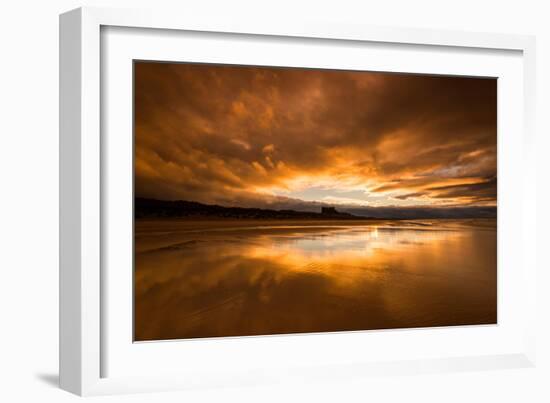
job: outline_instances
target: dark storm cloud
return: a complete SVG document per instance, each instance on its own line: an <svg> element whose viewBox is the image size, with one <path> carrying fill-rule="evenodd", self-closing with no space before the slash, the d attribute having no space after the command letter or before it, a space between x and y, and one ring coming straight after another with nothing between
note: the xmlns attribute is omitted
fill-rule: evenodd
<svg viewBox="0 0 550 403"><path fill-rule="evenodd" d="M207 203L291 206L299 202L296 191L313 183L336 189L362 189L372 195L380 195L384 204L417 199L417 203L494 203L496 186L481 185L496 174L496 80L359 72L139 62L135 66L135 104L136 196L195 200ZM274 189L286 190L290 198L277 195Z"/></svg>
<svg viewBox="0 0 550 403"><path fill-rule="evenodd" d="M430 193L431 197L444 198L470 198L476 200L495 200L497 195L497 181L496 177L492 177L480 182L459 184L457 185L435 186L427 189L434 193Z"/></svg>

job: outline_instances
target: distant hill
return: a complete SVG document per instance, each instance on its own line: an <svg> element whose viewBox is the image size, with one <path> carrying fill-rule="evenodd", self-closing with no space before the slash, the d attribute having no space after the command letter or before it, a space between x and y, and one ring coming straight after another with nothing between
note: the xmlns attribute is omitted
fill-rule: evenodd
<svg viewBox="0 0 550 403"><path fill-rule="evenodd" d="M210 205L189 201L167 201L143 198L135 198L135 218L172 217L207 218L227 218L250 219L357 219L367 219L368 217L354 215L350 213L340 212L333 208L323 208L321 213L290 210L275 210L255 208L227 207L216 205Z"/></svg>

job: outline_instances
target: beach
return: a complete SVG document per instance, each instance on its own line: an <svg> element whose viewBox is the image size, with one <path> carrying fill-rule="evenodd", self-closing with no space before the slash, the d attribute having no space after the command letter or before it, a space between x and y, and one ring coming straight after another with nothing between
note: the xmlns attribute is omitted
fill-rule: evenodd
<svg viewBox="0 0 550 403"><path fill-rule="evenodd" d="M496 257L496 219L427 220L294 220L149 219L135 221L135 341L214 337L367 330L462 325L494 324L497 320Z"/></svg>

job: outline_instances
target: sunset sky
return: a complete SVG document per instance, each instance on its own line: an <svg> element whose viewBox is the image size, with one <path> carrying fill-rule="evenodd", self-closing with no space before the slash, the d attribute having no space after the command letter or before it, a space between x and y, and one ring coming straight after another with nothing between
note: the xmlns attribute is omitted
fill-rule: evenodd
<svg viewBox="0 0 550 403"><path fill-rule="evenodd" d="M322 203L338 206L494 206L496 202L497 81L493 79L447 77L344 71L135 62L135 196L169 200L187 200L231 206L307 209Z"/></svg>

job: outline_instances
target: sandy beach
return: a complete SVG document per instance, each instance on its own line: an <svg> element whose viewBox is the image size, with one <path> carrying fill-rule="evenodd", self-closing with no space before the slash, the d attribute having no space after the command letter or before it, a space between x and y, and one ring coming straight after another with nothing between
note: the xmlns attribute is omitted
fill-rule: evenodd
<svg viewBox="0 0 550 403"><path fill-rule="evenodd" d="M135 341L189 338L382 329L412 327L488 324L496 323L496 219L436 220L218 220L155 219L135 221Z"/></svg>

